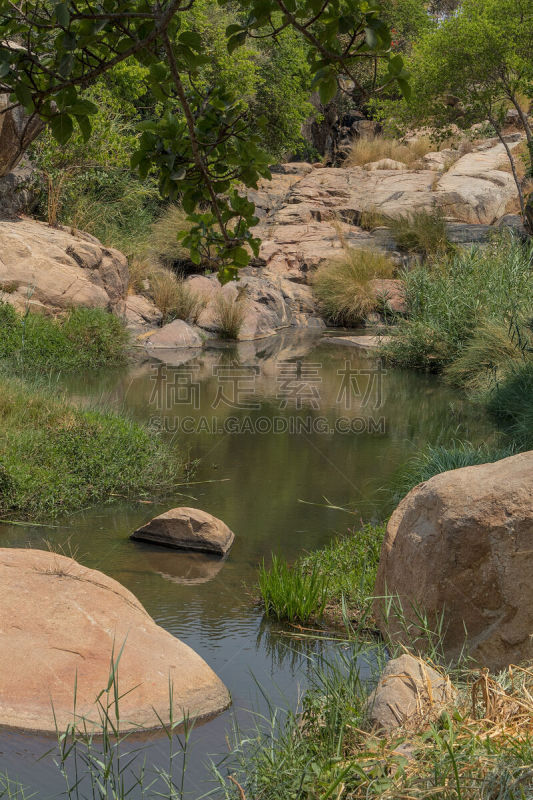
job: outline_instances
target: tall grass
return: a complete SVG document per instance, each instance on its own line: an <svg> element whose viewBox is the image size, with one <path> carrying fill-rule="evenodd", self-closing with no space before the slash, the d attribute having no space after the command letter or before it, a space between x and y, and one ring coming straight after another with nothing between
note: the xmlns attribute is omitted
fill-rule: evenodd
<svg viewBox="0 0 533 800"><path fill-rule="evenodd" d="M115 365L125 363L127 354L128 334L122 322L115 316L100 309L75 308L61 318L56 319L31 312L21 315L9 304L0 302L0 359L15 367L25 368L31 371L54 369L69 371Z"/></svg>
<svg viewBox="0 0 533 800"><path fill-rule="evenodd" d="M333 324L355 326L365 319L371 311L375 310L378 304L378 300L370 282L376 278L389 278L394 274L395 264L386 256L377 252L366 250L361 250L345 247L342 256L337 259L321 264L312 279L312 285L322 311Z"/></svg>
<svg viewBox="0 0 533 800"><path fill-rule="evenodd" d="M533 449L533 358L530 353L526 360L521 363L515 363L501 382L497 383L487 396L486 405L488 411L503 430L520 449Z"/></svg>
<svg viewBox="0 0 533 800"><path fill-rule="evenodd" d="M416 267L404 273L408 319L400 320L396 326L390 328L391 340L382 347L382 353L389 362L399 366L439 371L453 362L463 351L486 319L501 321L526 318L533 305L533 246L523 244L516 238L504 234L486 247L461 251L426 265Z"/></svg>
<svg viewBox="0 0 533 800"><path fill-rule="evenodd" d="M130 266L130 290L148 296L161 311L163 324L176 319L180 319L194 323L207 303L207 299L189 286L182 276L169 269L153 263L147 259L134 259Z"/></svg>
<svg viewBox="0 0 533 800"><path fill-rule="evenodd" d="M383 136L378 135L366 138L355 139L344 165L348 167L362 166L386 158L401 162L407 165L412 166L428 153L436 149L429 139L422 137L406 144L394 139L388 139Z"/></svg>
<svg viewBox="0 0 533 800"><path fill-rule="evenodd" d="M46 519L119 498L137 499L169 494L182 473L183 463L179 454L167 448L154 431L108 411L86 410L76 407L64 397L46 387L28 383L0 372L0 518Z"/></svg>
<svg viewBox="0 0 533 800"><path fill-rule="evenodd" d="M146 247L146 254L153 262L169 268L175 268L189 260L189 251L183 246L178 238L178 234L189 230L192 224L187 221L185 212L178 205L171 205L166 208L152 225Z"/></svg>
<svg viewBox="0 0 533 800"><path fill-rule="evenodd" d="M447 231L445 219L438 211L427 211L421 210L399 217L386 217L383 224L390 228L398 248L403 251L411 253L418 253L426 257L431 256L443 256L452 249L447 237Z"/></svg>
<svg viewBox="0 0 533 800"><path fill-rule="evenodd" d="M327 578L315 568L306 571L297 566L292 568L283 560L273 555L270 569L265 568L264 561L259 571L259 588L266 615L280 620L306 623L309 619L320 617L326 605L328 588L327 583Z"/></svg>

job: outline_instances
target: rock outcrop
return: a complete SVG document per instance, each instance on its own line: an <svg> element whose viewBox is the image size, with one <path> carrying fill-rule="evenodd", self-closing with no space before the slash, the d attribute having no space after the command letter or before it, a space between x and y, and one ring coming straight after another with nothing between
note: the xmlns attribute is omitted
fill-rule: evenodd
<svg viewBox="0 0 533 800"><path fill-rule="evenodd" d="M181 319L177 319L153 331L145 338L147 350L192 348L198 348L203 346L203 340L199 333L190 325Z"/></svg>
<svg viewBox="0 0 533 800"><path fill-rule="evenodd" d="M118 251L103 246L95 237L73 230L51 228L47 224L24 218L15 220L0 220L0 299L11 303L19 310L29 309L57 312L78 306L116 310L126 298L128 283L128 266L126 257Z"/></svg>
<svg viewBox="0 0 533 800"><path fill-rule="evenodd" d="M446 706L453 702L457 694L449 679L439 673L424 661L406 653L388 662L380 677L377 687L368 698L367 706L369 723L373 728L386 733L391 733L399 729L406 731L420 731L438 718Z"/></svg>
<svg viewBox="0 0 533 800"><path fill-rule="evenodd" d="M493 670L499 670L510 664L533 658L533 596L531 589L533 578L533 451L510 457L495 463L468 467L439 474L416 487L404 498L391 516L382 549L375 589L376 598L391 594L397 597L407 621L416 624L414 609L423 609L431 620L444 613L445 630L444 645L449 658L457 658L464 646L466 629L468 650L477 662ZM384 603L378 599L375 603L376 618L384 636L406 638L405 624L394 610L385 620Z"/></svg>
<svg viewBox="0 0 533 800"><path fill-rule="evenodd" d="M164 722L169 722L169 679L173 686L174 719L179 721L184 712L195 718L210 716L226 708L231 703L227 690L209 666L193 650L157 625L134 596L119 583L100 572L86 568L69 558L49 552L25 549L0 549L0 724L16 728L55 733L54 713L60 731L83 718L90 730L99 718L97 697L108 685L112 653L116 660L123 646L118 665L118 685L122 697L120 704L122 730L159 728L158 713ZM76 683L76 717L73 710ZM100 702L106 703L105 693Z"/></svg>
<svg viewBox="0 0 533 800"><path fill-rule="evenodd" d="M168 511L154 518L131 535L131 539L165 546L178 549L211 553L222 556L227 554L234 541L234 534L225 523L208 513L199 509L184 507L179 507Z"/></svg>
<svg viewBox="0 0 533 800"><path fill-rule="evenodd" d="M3 92L0 96L0 177L4 176L16 167L31 143L44 128L44 124L37 114L29 116L21 106L10 108L11 102L9 94Z"/></svg>

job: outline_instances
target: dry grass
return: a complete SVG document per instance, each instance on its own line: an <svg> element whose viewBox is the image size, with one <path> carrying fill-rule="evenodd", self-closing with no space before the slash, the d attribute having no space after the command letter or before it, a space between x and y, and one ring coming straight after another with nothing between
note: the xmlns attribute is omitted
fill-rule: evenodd
<svg viewBox="0 0 533 800"><path fill-rule="evenodd" d="M245 291L240 291L236 298L233 297L223 292L219 292L215 300L216 320L221 338L232 340L237 340L246 316L247 306L247 300Z"/></svg>
<svg viewBox="0 0 533 800"><path fill-rule="evenodd" d="M362 166L383 159L390 159L412 166L428 153L434 151L435 147L428 138L424 137L405 143L392 139L388 139L381 136L355 139L345 163L346 167Z"/></svg>
<svg viewBox="0 0 533 800"><path fill-rule="evenodd" d="M144 294L150 298L163 314L163 324L177 318L190 322L196 322L200 313L207 304L207 300L199 293L191 289L185 281L169 269L152 263L147 259L138 259L132 261L130 265L130 283L129 288L131 292Z"/></svg>
<svg viewBox="0 0 533 800"><path fill-rule="evenodd" d="M185 212L178 206L173 205L168 207L158 220L153 224L146 252L147 257L151 260L167 267L171 267L189 259L190 255L188 250L184 247L178 239L178 233L190 230L191 224L187 221Z"/></svg>
<svg viewBox="0 0 533 800"><path fill-rule="evenodd" d="M378 299L370 284L371 280L377 278L391 278L395 270L395 264L384 254L367 250L361 250L345 247L342 256L320 266L313 277L313 287L322 311L334 324L353 326L360 324L378 305Z"/></svg>
<svg viewBox="0 0 533 800"><path fill-rule="evenodd" d="M371 231L386 224L386 216L374 205L370 205L362 210L360 215L359 226L364 230Z"/></svg>

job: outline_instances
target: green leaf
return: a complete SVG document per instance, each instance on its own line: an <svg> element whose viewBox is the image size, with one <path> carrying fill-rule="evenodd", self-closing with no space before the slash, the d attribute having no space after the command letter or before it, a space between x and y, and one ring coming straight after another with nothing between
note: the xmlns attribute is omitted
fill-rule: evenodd
<svg viewBox="0 0 533 800"><path fill-rule="evenodd" d="M246 266L249 262L250 257L248 252L242 247L236 247L231 252L231 257L236 266Z"/></svg>
<svg viewBox="0 0 533 800"><path fill-rule="evenodd" d="M50 126L52 134L59 144L64 145L70 138L73 132L73 122L71 117L65 113L61 113L52 117L50 121Z"/></svg>
<svg viewBox="0 0 533 800"><path fill-rule="evenodd" d="M87 115L76 115L76 120L82 134L84 142L87 142L90 138L92 131L92 125L90 119Z"/></svg>
<svg viewBox="0 0 533 800"><path fill-rule="evenodd" d="M34 105L31 90L26 84L20 83L15 87L15 95L17 100L29 111L33 111Z"/></svg>
<svg viewBox="0 0 533 800"><path fill-rule="evenodd" d="M319 93L321 104L326 105L335 96L337 89L337 82L335 73L330 72L328 76L321 81L319 85Z"/></svg>
<svg viewBox="0 0 533 800"><path fill-rule="evenodd" d="M185 31L179 35L179 41L189 47L195 50L200 50L202 47L202 40L200 34L194 31Z"/></svg>
<svg viewBox="0 0 533 800"><path fill-rule="evenodd" d="M83 99L78 99L68 108L69 112L76 115L80 115L84 116L97 114L99 109L97 105L89 100Z"/></svg>
<svg viewBox="0 0 533 800"><path fill-rule="evenodd" d="M60 26L64 27L68 27L70 20L70 15L67 3L61 2L56 5L54 9L54 13L57 21Z"/></svg>
<svg viewBox="0 0 533 800"><path fill-rule="evenodd" d="M9 73L10 69L10 63L7 61L4 61L0 62L0 78L4 77Z"/></svg>
<svg viewBox="0 0 533 800"><path fill-rule="evenodd" d="M408 100L412 97L412 91L411 86L409 82L406 78L402 78L398 77L397 80L398 85L405 99Z"/></svg>
<svg viewBox="0 0 533 800"><path fill-rule="evenodd" d="M228 53L230 54L245 42L247 34L246 31L243 31L231 37L228 41L227 45Z"/></svg>

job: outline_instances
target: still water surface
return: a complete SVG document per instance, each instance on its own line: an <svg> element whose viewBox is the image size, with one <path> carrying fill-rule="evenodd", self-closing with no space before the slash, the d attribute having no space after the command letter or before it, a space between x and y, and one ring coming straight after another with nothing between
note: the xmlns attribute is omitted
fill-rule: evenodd
<svg viewBox="0 0 533 800"><path fill-rule="evenodd" d="M402 465L428 442L446 444L457 438L478 442L491 436L491 426L472 407L434 376L389 370L383 374L377 361L350 347L325 343L318 337L290 334L259 342L203 350L200 356L184 352L172 363L144 362L124 369L67 378L60 382L76 400L108 405L158 426L174 446L198 464L191 485L176 487L176 495L160 503L120 501L72 516L53 529L0 525L1 546L45 548L45 539L72 552L83 564L103 571L131 589L158 623L195 649L226 683L233 697L233 708L194 731L188 776L190 798L198 798L210 788L207 758L227 751L226 737L236 719L245 730L252 723L252 710L266 710L259 684L275 705L293 706L305 685L311 657L319 645L302 649L263 620L244 587L254 583L258 564L275 552L293 561L302 551L319 547L360 520L383 520L393 507L393 486ZM224 520L236 532L235 544L225 562L131 542L128 534L156 514L176 505L199 506ZM50 757L41 758L54 744L47 738L5 731L0 734L0 768L48 798L63 788ZM148 762L164 764L166 745L158 734L148 738ZM328 504L348 509L352 514L330 508Z"/></svg>

